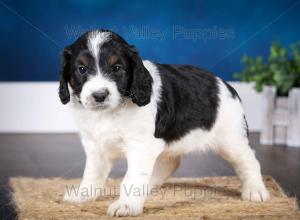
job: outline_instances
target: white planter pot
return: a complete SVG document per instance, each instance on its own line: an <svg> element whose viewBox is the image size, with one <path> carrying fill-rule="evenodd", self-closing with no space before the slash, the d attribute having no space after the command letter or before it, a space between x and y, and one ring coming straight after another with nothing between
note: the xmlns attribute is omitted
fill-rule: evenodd
<svg viewBox="0 0 300 220"><path fill-rule="evenodd" d="M274 144L284 144L290 146L296 147L300 147L300 88L294 88L290 90L288 97L276 97L276 88L271 86L265 86L263 92L263 105L262 112L263 116L262 123L262 130L260 140L261 144L271 145Z"/></svg>

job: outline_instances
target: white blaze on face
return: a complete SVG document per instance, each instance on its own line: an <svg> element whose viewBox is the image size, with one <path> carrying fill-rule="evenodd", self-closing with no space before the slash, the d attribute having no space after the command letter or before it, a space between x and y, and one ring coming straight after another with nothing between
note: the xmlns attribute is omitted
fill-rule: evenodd
<svg viewBox="0 0 300 220"><path fill-rule="evenodd" d="M96 62L97 74L98 75L100 74L99 59L99 54L101 45L111 39L111 34L108 32L102 32L94 31L90 33L88 37L88 46L89 50L93 56Z"/></svg>
<svg viewBox="0 0 300 220"><path fill-rule="evenodd" d="M93 109L98 108L114 108L118 106L121 100L121 97L115 82L105 77L99 65L99 57L101 45L111 39L111 33L107 32L100 32L96 31L90 33L88 37L88 48L94 58L96 67L96 75L91 75L85 83L82 88L81 94L80 95L80 99L82 103L85 108ZM106 90L110 93L109 94L105 101L100 103L96 102L93 97L93 93L98 92L102 92Z"/></svg>

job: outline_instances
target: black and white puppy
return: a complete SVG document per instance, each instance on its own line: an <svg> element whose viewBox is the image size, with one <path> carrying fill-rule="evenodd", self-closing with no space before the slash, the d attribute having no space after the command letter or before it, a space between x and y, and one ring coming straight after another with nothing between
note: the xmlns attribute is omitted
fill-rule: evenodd
<svg viewBox="0 0 300 220"><path fill-rule="evenodd" d="M143 193L139 196L126 193L131 188L149 188L161 184L178 168L180 161L180 155L193 152L214 151L231 163L242 182L242 198L251 201L265 201L269 199L269 194L262 180L260 165L248 143L247 125L239 96L232 87L216 76L202 69L189 65L173 65L156 63L142 60L136 49L115 33L107 30L99 30L86 33L75 42L63 50L59 95L63 104L71 102L86 155L86 164L82 181L79 188L79 193L66 193L64 199L70 202L83 202L97 199L98 193L81 194L80 190L103 187L114 161L119 158L123 157L127 158L128 169L120 188L120 198L109 206L107 213L111 216L135 216L141 214L147 195Z"/></svg>

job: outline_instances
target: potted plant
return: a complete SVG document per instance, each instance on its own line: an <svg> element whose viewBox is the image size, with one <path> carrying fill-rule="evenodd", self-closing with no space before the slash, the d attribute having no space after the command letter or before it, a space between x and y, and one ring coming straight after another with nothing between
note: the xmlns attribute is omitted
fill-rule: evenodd
<svg viewBox="0 0 300 220"><path fill-rule="evenodd" d="M271 45L270 52L267 62L265 62L261 56L254 57L244 56L242 60L244 67L242 71L235 74L236 78L246 82L254 82L256 91L263 93L263 105L262 114L263 112L262 130L260 140L262 144L286 144L289 146L300 146L300 64L300 42L292 45L287 48L281 46L279 42L276 42Z"/></svg>

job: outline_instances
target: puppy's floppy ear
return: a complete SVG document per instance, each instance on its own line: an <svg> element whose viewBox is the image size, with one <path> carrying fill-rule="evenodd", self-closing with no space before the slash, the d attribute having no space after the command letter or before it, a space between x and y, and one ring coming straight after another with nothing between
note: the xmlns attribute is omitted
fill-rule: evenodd
<svg viewBox="0 0 300 220"><path fill-rule="evenodd" d="M71 51L67 47L62 51L61 60L61 67L60 78L59 91L59 95L60 99L63 104L67 104L70 100L70 95L68 87L68 83L70 79L70 67Z"/></svg>
<svg viewBox="0 0 300 220"><path fill-rule="evenodd" d="M132 81L130 87L130 92L132 99L133 103L137 104L138 106L142 106L146 105L151 101L152 87L153 80L150 74L143 64L143 63L137 51L134 46L130 46L129 49L129 57L131 62L132 68Z"/></svg>

